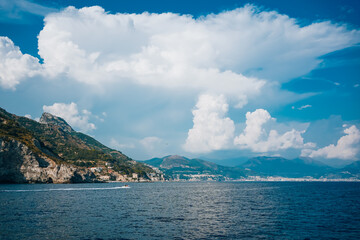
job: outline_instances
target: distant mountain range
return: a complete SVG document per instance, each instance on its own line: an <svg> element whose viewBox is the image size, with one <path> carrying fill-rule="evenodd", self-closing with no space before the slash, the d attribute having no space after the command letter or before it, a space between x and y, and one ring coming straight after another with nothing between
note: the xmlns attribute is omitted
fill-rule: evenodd
<svg viewBox="0 0 360 240"><path fill-rule="evenodd" d="M336 169L326 165L323 163L310 158L298 158L290 160L280 157L267 157L265 156L252 158L242 164L235 167L227 167L216 164L212 162L206 161L199 159L189 159L185 157L176 155L171 155L161 158L155 158L145 161L145 163L158 168L170 178L178 180L217 180L244 179L252 176L269 177L300 178L319 178L340 179L345 178L360 179L360 161L351 164L341 169Z"/></svg>
<svg viewBox="0 0 360 240"><path fill-rule="evenodd" d="M161 180L161 174L157 173L150 167L135 161L120 152L105 146L93 138L82 133L74 131L70 125L62 118L54 116L49 113L44 113L38 122L25 117L21 117L11 114L0 108L0 182L22 183L33 182L37 182L41 183L48 182L64 183L81 182L92 182L112 180L124 181L147 180Z"/></svg>
<svg viewBox="0 0 360 240"><path fill-rule="evenodd" d="M360 179L360 161L356 161L348 165L343 168L339 169L335 169L325 174L325 177L330 178L335 178L339 179L352 178Z"/></svg>
<svg viewBox="0 0 360 240"><path fill-rule="evenodd" d="M145 161L145 163L160 169L164 174L170 178L174 179L183 180L216 180L237 179L244 178L248 175L247 171L242 168L222 166L211 162L198 159L189 159L185 157L176 155L172 155L161 158L155 158Z"/></svg>
<svg viewBox="0 0 360 240"><path fill-rule="evenodd" d="M258 157L252 158L247 161L239 166L253 171L263 176L278 176L292 178L296 178L308 176L315 177L320 177L326 173L334 169L330 167L321 162L314 160L310 158L298 158L290 160L280 157L264 157Z"/></svg>

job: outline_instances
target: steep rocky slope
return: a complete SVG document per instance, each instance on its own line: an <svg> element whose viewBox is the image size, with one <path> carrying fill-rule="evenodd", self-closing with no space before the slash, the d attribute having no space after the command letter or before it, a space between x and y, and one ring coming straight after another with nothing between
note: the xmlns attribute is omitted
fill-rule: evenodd
<svg viewBox="0 0 360 240"><path fill-rule="evenodd" d="M44 154L37 154L24 144L16 140L8 140L8 141L0 139L0 182L11 183L70 183L93 182L97 181L95 174L86 169L79 169L68 164L58 164L52 159Z"/></svg>
<svg viewBox="0 0 360 240"><path fill-rule="evenodd" d="M109 148L87 135L75 131L68 125L64 119L52 115L48 113L44 113L40 119L40 123L24 117L21 117L11 114L0 108L0 182L26 183L24 182L45 183L51 182L58 183L93 182L108 180L129 181L143 181L158 180L162 178L161 174L144 164L136 162L120 152Z"/></svg>

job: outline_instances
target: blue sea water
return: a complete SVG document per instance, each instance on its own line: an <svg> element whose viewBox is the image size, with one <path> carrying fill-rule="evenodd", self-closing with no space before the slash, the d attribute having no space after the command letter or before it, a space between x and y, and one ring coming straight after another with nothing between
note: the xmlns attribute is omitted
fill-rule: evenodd
<svg viewBox="0 0 360 240"><path fill-rule="evenodd" d="M55 185L56 184L32 185L0 185L0 239L360 239L360 183L348 182L211 182L184 182L182 183L130 183L130 189L117 188L124 185L120 183Z"/></svg>

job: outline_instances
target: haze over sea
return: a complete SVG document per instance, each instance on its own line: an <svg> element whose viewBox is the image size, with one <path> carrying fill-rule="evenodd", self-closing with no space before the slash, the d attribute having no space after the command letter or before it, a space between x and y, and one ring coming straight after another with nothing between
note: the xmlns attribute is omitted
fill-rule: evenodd
<svg viewBox="0 0 360 240"><path fill-rule="evenodd" d="M46 185L0 185L0 239L356 239L360 234L360 183L353 182L211 182L161 182L145 184L139 183L130 183L131 189L119 189L121 183L98 184Z"/></svg>

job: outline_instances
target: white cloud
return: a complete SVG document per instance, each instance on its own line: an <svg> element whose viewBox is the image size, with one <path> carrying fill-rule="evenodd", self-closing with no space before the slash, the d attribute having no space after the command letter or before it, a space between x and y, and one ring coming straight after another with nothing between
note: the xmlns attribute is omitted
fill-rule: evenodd
<svg viewBox="0 0 360 240"><path fill-rule="evenodd" d="M307 108L311 108L313 106L308 104L306 105L304 105L298 108L298 110L302 110Z"/></svg>
<svg viewBox="0 0 360 240"><path fill-rule="evenodd" d="M71 7L46 16L43 29L39 35L39 54L44 61L42 65L36 64L33 70L41 67L48 78L53 80L54 84L77 82L74 92L80 87L94 86L93 91L78 91L89 98L102 90L106 90L107 97L100 100L117 105L118 109L126 109L126 113L117 116L122 121L128 123L131 115L137 117L138 132L142 132L143 136L165 136L165 132L176 132L177 143L184 140L183 133L179 133L179 129L183 130L183 122L190 122L190 109L196 96L203 94L211 96L222 96L230 102L224 101L222 106L229 105L240 108L250 101L252 110L258 108L260 101L262 109L275 104L286 105L294 102L295 97L281 88L281 83L307 73L317 67L322 55L359 43L359 31L328 22L319 22L306 26L299 26L295 20L275 12L260 11L257 7L247 6L238 9L196 18L189 15L180 15L171 13L155 14L146 13L138 14L108 14L100 7L93 7L78 9ZM233 121L226 116L227 112L220 109L206 110L196 107L194 117L194 126L186 141L196 143L195 139L200 139L204 151L233 148ZM284 149L289 141L293 145L302 141L301 131L277 131L265 131L266 138L258 141L266 143L268 149L278 148L280 144ZM218 132L195 123L201 121L201 115L210 116L216 128L221 128ZM85 119L85 129L93 129L89 122L91 116L78 110L72 118ZM19 75L8 89L27 78L28 70L23 77L20 70L15 74ZM135 95L134 91L141 96L134 101L127 101L126 95ZM133 141L136 146L149 146L150 139L144 139L142 145L137 141ZM275 137L278 142L275 147L268 143L269 136ZM161 123L171 115L177 120L167 120L164 125ZM139 107L148 111L141 111L141 117L133 112L139 112ZM207 134L216 137L212 139L204 139ZM205 134L200 136L195 135L197 131ZM185 148L191 149L190 144L185 144ZM175 114L168 114L170 108ZM133 126L128 132L135 132ZM177 104L172 97L175 93ZM161 118L153 116L163 114ZM217 122L225 126L216 126ZM179 111L183 117L178 117ZM5 61L8 57L0 60Z"/></svg>
<svg viewBox="0 0 360 240"><path fill-rule="evenodd" d="M317 150L308 149L304 149L301 154L304 156L308 156L314 158L319 157L328 158L328 159L332 158L336 158L346 160L354 160L359 152L360 150L360 132L358 128L354 125L344 130L345 136L343 136L338 140L336 145L332 144ZM345 124L344 127L348 127Z"/></svg>
<svg viewBox="0 0 360 240"><path fill-rule="evenodd" d="M215 96L205 94L200 96L195 108L192 112L194 117L193 120L193 128L189 130L184 149L189 152L209 152L213 150L217 150L229 148L232 144L232 140L235 128L234 123L231 119L225 116L228 111L228 105L224 96L223 95Z"/></svg>
<svg viewBox="0 0 360 240"><path fill-rule="evenodd" d="M293 148L314 147L314 143L304 143L304 139L301 135L305 131L298 131L294 129L288 131L283 134L279 134L277 130L272 129L268 133L264 127L265 124L271 120L275 122L276 119L272 118L266 110L262 109L258 109L253 112L246 112L246 126L243 132L233 140L235 145L242 149L249 149L255 152L265 152L283 150Z"/></svg>
<svg viewBox="0 0 360 240"><path fill-rule="evenodd" d="M6 89L14 89L19 83L27 78L33 77L41 72L41 66L39 63L38 59L27 54L22 54L19 47L15 46L13 42L7 37L0 37L0 86Z"/></svg>
<svg viewBox="0 0 360 240"><path fill-rule="evenodd" d="M82 114L80 114L78 109L77 104L72 102L73 103L68 104L62 103L54 103L53 105L49 106L44 105L43 108L44 112L48 112L54 115L58 116L62 118L73 127L76 128L80 129L80 131L87 132L96 129L95 124L89 122L89 117L93 114L87 110L86 109L82 110Z"/></svg>
<svg viewBox="0 0 360 240"><path fill-rule="evenodd" d="M151 137L146 137L140 140L140 144L148 151L152 152L154 149L158 147L158 145L162 143L163 142L161 138L153 136L149 136Z"/></svg>
<svg viewBox="0 0 360 240"><path fill-rule="evenodd" d="M25 0L0 0L0 21L7 21L15 19L18 20L23 20L25 24L26 22L29 18L26 17L28 13L36 15L43 16L51 12L57 11L55 9L44 6Z"/></svg>
<svg viewBox="0 0 360 240"><path fill-rule="evenodd" d="M29 119L31 119L38 122L40 121L40 118L37 117L33 118L32 117L30 114L25 114L27 115L23 116Z"/></svg>
<svg viewBox="0 0 360 240"><path fill-rule="evenodd" d="M196 93L209 92L213 94L224 94L238 99L237 107L242 107L250 96L258 94L266 82L260 79L279 81L285 81L308 72L316 67L319 62L318 58L324 54L349 46L359 41L360 35L358 31L349 31L344 27L325 22L315 23L301 28L295 20L275 12L261 12L255 7L249 6L216 14L212 14L195 19L189 15L180 15L171 13L155 14L108 14L100 6L78 9L69 6L63 12L49 14L45 19L45 25L39 36L39 53L49 74L53 76L63 73L79 82L105 87L116 82L120 83L128 81L142 85L176 89L193 89Z"/></svg>
<svg viewBox="0 0 360 240"><path fill-rule="evenodd" d="M109 144L111 147L121 151L123 149L131 149L135 148L135 145L132 143L119 143L115 138L111 138L110 140L110 144Z"/></svg>
<svg viewBox="0 0 360 240"><path fill-rule="evenodd" d="M99 6L80 8L69 7L61 11L48 14L45 19L45 25L38 38L39 54L44 60L43 68L48 78L60 75L84 83L103 88L114 88L114 83L121 84L129 82L141 85L180 90L193 90L195 96L202 93L223 94L238 101L233 104L240 109L250 98L260 93L267 81L285 81L304 74L315 68L319 62L319 57L327 53L350 46L360 41L360 32L355 30L349 31L346 27L325 22L319 22L303 27L297 25L296 20L272 11L261 11L256 7L249 5L230 11L194 18L190 15L180 15L172 13L154 14L147 13L137 14L109 14ZM1 86L8 88L14 88L20 80L33 75L40 69L37 59L27 55L22 55L18 48L14 47L23 64L16 63L17 69L6 67L8 73L6 77L1 79ZM39 9L36 4L31 5L29 1L19 0L15 2L27 9ZM42 9L37 15L52 9ZM8 56L0 58L7 62Z"/></svg>

